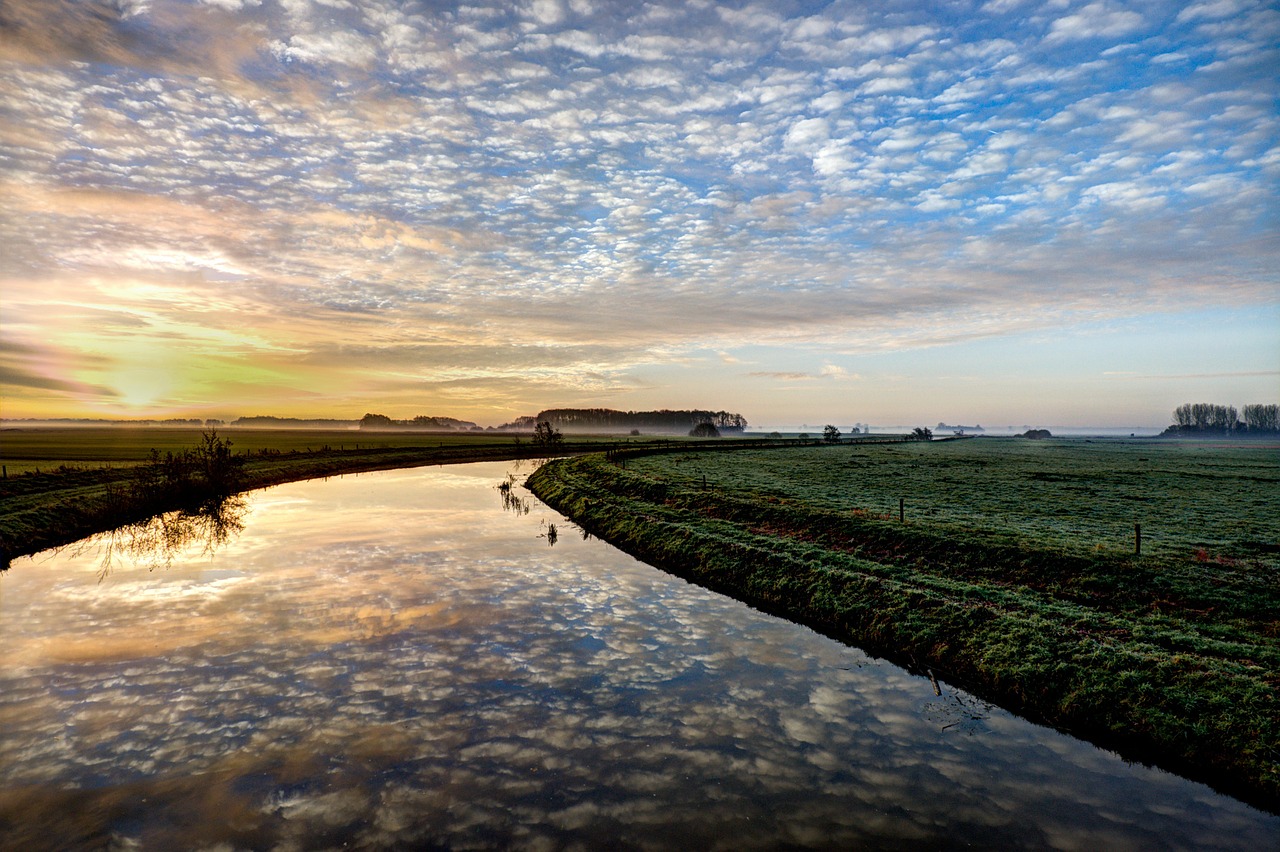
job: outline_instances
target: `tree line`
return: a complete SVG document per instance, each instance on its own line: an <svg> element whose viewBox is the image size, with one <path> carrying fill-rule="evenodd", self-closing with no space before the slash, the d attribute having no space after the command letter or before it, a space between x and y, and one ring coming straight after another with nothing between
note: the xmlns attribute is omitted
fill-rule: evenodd
<svg viewBox="0 0 1280 852"><path fill-rule="evenodd" d="M366 430L413 430L424 431L439 430L462 431L482 431L476 423L448 417L439 417L419 415L409 420L396 420L381 414L366 413L359 422L359 428Z"/></svg>
<svg viewBox="0 0 1280 852"><path fill-rule="evenodd" d="M1208 403L1187 403L1177 407L1173 413L1174 424L1165 431L1166 435L1187 434L1219 434L1234 433L1267 434L1280 433L1280 404L1252 404L1243 406L1239 411L1233 406Z"/></svg>
<svg viewBox="0 0 1280 852"><path fill-rule="evenodd" d="M597 430L614 432L635 429L658 432L685 433L703 423L709 424L719 431L743 431L747 426L747 420L740 414L725 411L689 410L622 411L604 408L563 408L541 411L534 419L535 423L547 423L567 431Z"/></svg>

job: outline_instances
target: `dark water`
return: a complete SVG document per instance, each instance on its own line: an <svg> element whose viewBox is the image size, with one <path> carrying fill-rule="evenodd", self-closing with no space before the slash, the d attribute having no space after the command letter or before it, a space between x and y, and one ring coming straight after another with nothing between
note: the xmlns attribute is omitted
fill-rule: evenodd
<svg viewBox="0 0 1280 852"><path fill-rule="evenodd" d="M1012 717L942 683L942 697L922 678L649 568L578 532L535 500L505 509L497 486L512 468L505 463L376 474L285 486L252 496L240 523L211 530L224 540L207 554L211 524L189 523L195 542L153 528L143 536L162 551L129 553L129 540L20 560L0 580L0 848L316 849L320 848L872 848L1266 849L1280 844L1280 820L1166 773L1126 764L1106 752Z"/></svg>

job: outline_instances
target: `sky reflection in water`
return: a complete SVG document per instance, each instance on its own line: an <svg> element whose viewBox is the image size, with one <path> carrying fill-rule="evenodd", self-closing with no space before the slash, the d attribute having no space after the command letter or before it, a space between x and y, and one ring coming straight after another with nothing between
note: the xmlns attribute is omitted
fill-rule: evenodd
<svg viewBox="0 0 1280 852"><path fill-rule="evenodd" d="M528 513L504 511L497 488L511 465L486 464L370 475L285 486L251 496L243 534L208 556L199 541L161 567L118 546L104 577L100 547L18 560L0 583L0 831L24 849L138 841L146 848L386 846L678 848L1009 846L1067 848L1269 848L1280 835L1280 820L1165 773L1125 765L1111 755L1009 716L945 685L938 698L928 681L647 567L573 529L535 500ZM544 536L551 521L561 532L553 548Z"/></svg>

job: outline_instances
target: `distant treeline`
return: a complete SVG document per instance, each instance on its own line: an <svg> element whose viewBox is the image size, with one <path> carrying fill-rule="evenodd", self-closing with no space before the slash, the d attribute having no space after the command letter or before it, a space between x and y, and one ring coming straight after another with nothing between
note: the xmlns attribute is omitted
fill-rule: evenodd
<svg viewBox="0 0 1280 852"><path fill-rule="evenodd" d="M484 431L476 423L448 417L439 417L420 415L408 420L394 420L384 415L368 413L359 420L359 428L363 430L409 430L428 431L439 430L462 431Z"/></svg>
<svg viewBox="0 0 1280 852"><path fill-rule="evenodd" d="M196 418L144 419L73 418L25 418L23 419L4 419L4 424L41 427L68 426L95 427L106 426L184 428L202 428L223 425L221 420L205 420Z"/></svg>
<svg viewBox="0 0 1280 852"><path fill-rule="evenodd" d="M970 426L960 425L948 425L943 422L939 422L935 428L938 432L949 431L954 431L984 432L984 428L979 425Z"/></svg>
<svg viewBox="0 0 1280 852"><path fill-rule="evenodd" d="M314 429L354 429L359 425L359 421L338 419L304 419L269 416L250 416L238 418L227 425L234 427L257 428Z"/></svg>
<svg viewBox="0 0 1280 852"><path fill-rule="evenodd" d="M1267 435L1280 434L1280 404L1256 404L1246 405L1238 411L1235 407L1206 403L1187 403L1176 408L1173 413L1174 424L1162 433L1169 436L1184 435L1245 434Z"/></svg>
<svg viewBox="0 0 1280 852"><path fill-rule="evenodd" d="M706 422L721 432L742 432L747 426L747 420L740 414L723 411L689 410L623 411L601 408L581 409L565 408L544 410L533 418L534 423L550 423L552 427L569 432L599 431L618 432L637 430L648 432L687 434L693 428Z"/></svg>

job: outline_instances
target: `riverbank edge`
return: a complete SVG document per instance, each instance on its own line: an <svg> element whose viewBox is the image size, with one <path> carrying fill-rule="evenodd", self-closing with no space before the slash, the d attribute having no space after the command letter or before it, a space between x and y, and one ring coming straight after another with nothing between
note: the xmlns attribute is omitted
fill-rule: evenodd
<svg viewBox="0 0 1280 852"><path fill-rule="evenodd" d="M111 501L111 488L129 480L133 469L127 468L73 468L41 475L45 479L29 493L9 494L0 499L0 572L8 568L12 560L71 544L85 538L168 512L193 508L176 501L125 512ZM525 445L477 447L407 448L363 451L322 451L281 455L250 459L242 466L234 493L241 494L292 482L351 474L428 466L493 461L535 460L600 451L599 443L576 444L567 442L550 451Z"/></svg>
<svg viewBox="0 0 1280 852"><path fill-rule="evenodd" d="M668 506L669 487L633 478L603 455L593 454L540 466L525 482L532 494L591 534L653 566L896 663L917 674L936 675L1012 712L1114 751L1127 760L1153 765L1205 784L1263 810L1280 815L1280 771L1274 761L1279 720L1273 694L1257 696L1256 684L1234 681L1225 692L1247 694L1256 700L1209 701L1197 712L1134 698L1135 693L1194 695L1193 708L1206 693L1202 671L1155 663L1126 648L1055 634L1055 624L1031 622L988 605L958 605L917 586L866 573L832 570L814 558L812 545L799 550L782 537L726 535L726 521ZM1204 727L1206 715L1230 716L1232 724ZM1257 739L1239 728L1241 719L1256 723ZM1062 691L1070 690L1069 708L1062 710Z"/></svg>
<svg viewBox="0 0 1280 852"><path fill-rule="evenodd" d="M633 454L669 451L675 444L683 448L748 449L817 444L817 440L753 438L706 441L659 435L645 438L561 439L549 447L519 440L495 444L347 449L290 450L236 456L235 486L230 492L216 494L198 485L186 500L163 494L156 499L122 501L112 490L127 489L136 476L136 466L94 467L64 464L41 473L17 475L0 480L0 573L8 568L12 560L71 544L94 534L103 533L173 511L199 509L197 504L290 482L372 471L488 461L542 460L609 450ZM899 441L903 438L880 436L871 441ZM147 457L140 442L138 462Z"/></svg>

